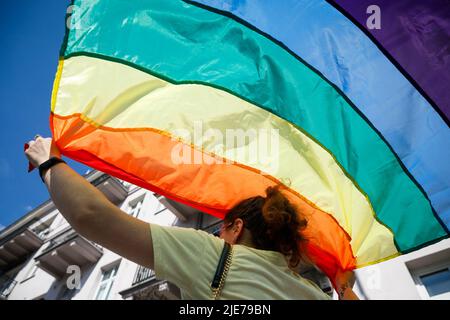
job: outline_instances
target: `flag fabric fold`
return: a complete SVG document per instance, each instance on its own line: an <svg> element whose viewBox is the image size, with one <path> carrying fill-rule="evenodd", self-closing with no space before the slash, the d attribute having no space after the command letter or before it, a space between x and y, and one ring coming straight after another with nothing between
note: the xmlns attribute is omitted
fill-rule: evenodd
<svg viewBox="0 0 450 320"><path fill-rule="evenodd" d="M375 48L368 37L329 3L301 1L290 12L285 2L224 1L136 0L132 2L120 1L74 0L71 27L67 29L53 91L50 121L53 137L64 155L97 169L221 218L240 200L262 194L268 186L279 185L288 197L308 219L306 253L331 279L338 269L349 270L380 262L414 250L448 237L450 207L442 196L449 188L448 177L431 179L448 168L449 128L414 87ZM345 26L350 37L346 37L336 24L323 25L320 21L302 26L301 37L297 37L301 21L294 18L321 14L331 16ZM258 133L257 137L250 134L238 144L217 143L231 132L251 130ZM264 162L254 157L262 140L273 142L277 148L266 152ZM326 33L337 44L326 48L319 38ZM282 12L291 23L277 27ZM384 87L383 81L391 81L396 91ZM415 133L427 136L426 146ZM341 49L356 45L354 53ZM368 48L367 55L360 53L359 48ZM434 131L426 124L435 122ZM206 138L204 132L215 132Z"/></svg>

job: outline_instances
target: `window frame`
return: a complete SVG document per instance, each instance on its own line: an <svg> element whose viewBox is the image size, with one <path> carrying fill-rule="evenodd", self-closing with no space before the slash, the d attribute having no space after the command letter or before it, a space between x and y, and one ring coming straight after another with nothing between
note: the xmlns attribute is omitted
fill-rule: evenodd
<svg viewBox="0 0 450 320"><path fill-rule="evenodd" d="M111 297L112 288L116 279L118 272L120 264L120 262L119 262L106 267L101 268L100 280L99 280L94 296L94 300L109 300ZM105 296L101 299L99 297L100 289L105 282L107 287L107 292ZM104 275L113 270L113 274L109 276L109 278L105 280Z"/></svg>
<svg viewBox="0 0 450 320"><path fill-rule="evenodd" d="M437 265L428 267L420 269L415 272L413 276L415 284L422 299L431 300L450 299L450 290L445 293L433 296L430 296L428 291L426 287L422 281L421 277L429 275L443 270L447 270L450 274L450 265L446 264Z"/></svg>

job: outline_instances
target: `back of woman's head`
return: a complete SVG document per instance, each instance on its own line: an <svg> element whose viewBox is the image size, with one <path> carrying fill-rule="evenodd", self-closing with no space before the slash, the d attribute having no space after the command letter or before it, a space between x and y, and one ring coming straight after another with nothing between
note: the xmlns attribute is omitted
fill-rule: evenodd
<svg viewBox="0 0 450 320"><path fill-rule="evenodd" d="M306 240L302 235L301 231L306 227L307 222L289 201L281 192L278 187L270 187L266 189L266 197L258 196L244 200L239 203L229 211L224 220L226 224L234 223L237 218L244 220L244 227L250 231L253 243L257 249L277 251L289 257L289 263L291 267L297 266L301 258L301 254L299 251L299 244Z"/></svg>

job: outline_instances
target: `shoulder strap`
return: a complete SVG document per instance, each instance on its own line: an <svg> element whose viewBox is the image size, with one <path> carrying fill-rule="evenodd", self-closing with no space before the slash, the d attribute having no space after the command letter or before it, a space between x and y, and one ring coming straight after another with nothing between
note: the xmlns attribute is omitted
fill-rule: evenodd
<svg viewBox="0 0 450 320"><path fill-rule="evenodd" d="M224 241L224 247L221 254L214 277L211 283L211 288L213 292L213 298L217 300L219 296L224 285L225 279L227 275L229 268L231 264L232 250L232 246L228 243Z"/></svg>

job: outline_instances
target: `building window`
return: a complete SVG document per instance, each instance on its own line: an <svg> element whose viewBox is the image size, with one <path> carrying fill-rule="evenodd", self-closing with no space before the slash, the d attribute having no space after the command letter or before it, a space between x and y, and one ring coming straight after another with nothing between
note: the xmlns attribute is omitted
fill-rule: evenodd
<svg viewBox="0 0 450 320"><path fill-rule="evenodd" d="M71 289L67 287L66 283L64 283L62 287L61 291L58 297L58 300L72 300L73 297L77 291L76 289Z"/></svg>
<svg viewBox="0 0 450 320"><path fill-rule="evenodd" d="M137 218L138 217L140 212L142 208L143 201L143 197L137 201L133 203L130 203L130 207L129 212L130 215Z"/></svg>
<svg viewBox="0 0 450 320"><path fill-rule="evenodd" d="M95 299L98 300L108 300L111 296L111 289L115 279L119 265L118 264L113 267L102 271L102 276L96 295Z"/></svg>
<svg viewBox="0 0 450 320"><path fill-rule="evenodd" d="M220 237L220 234L224 226L223 221L218 221L220 222L216 222L210 225L205 228L203 228L203 231L207 232L217 237Z"/></svg>
<svg viewBox="0 0 450 320"><path fill-rule="evenodd" d="M435 296L446 295L444 296L450 295L450 268L445 268L447 269L442 269L438 271L420 276L420 280L422 284L425 288L430 298L437 297Z"/></svg>

